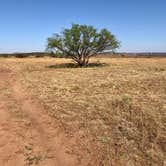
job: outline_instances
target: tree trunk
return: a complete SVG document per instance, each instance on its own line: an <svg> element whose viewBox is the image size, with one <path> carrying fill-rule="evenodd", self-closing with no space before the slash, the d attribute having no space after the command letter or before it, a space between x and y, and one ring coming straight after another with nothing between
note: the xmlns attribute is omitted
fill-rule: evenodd
<svg viewBox="0 0 166 166"><path fill-rule="evenodd" d="M83 57L79 60L78 65L82 67L83 67L87 66L89 62L89 58L84 56L81 56Z"/></svg>
<svg viewBox="0 0 166 166"><path fill-rule="evenodd" d="M77 57L72 58L74 57L71 58L79 65L77 66L83 67L87 66L89 62L89 57L88 56L80 55L80 56L76 58Z"/></svg>

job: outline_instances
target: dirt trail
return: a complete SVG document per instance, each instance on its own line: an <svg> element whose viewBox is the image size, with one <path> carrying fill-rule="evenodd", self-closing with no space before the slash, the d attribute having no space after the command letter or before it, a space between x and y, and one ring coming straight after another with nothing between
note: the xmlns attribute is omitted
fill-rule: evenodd
<svg viewBox="0 0 166 166"><path fill-rule="evenodd" d="M56 125L53 119L49 116L47 114L42 106L34 98L23 91L21 85L18 81L18 77L17 74L7 70L0 69L0 165L7 166L22 166L27 165L34 166L32 165L47 166L72 166L76 165L76 161L73 156L69 155L67 152L72 144L72 141L68 140L68 139L63 132L60 132L60 130Z"/></svg>

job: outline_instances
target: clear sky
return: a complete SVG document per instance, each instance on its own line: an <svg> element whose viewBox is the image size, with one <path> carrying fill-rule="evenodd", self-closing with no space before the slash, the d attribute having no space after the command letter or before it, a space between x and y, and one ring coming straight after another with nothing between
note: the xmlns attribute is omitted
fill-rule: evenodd
<svg viewBox="0 0 166 166"><path fill-rule="evenodd" d="M141 52L147 51L166 52L166 0L0 0L0 52L18 52L41 51L45 51L46 39L56 32L60 32L63 28L68 27L73 23L85 24L92 25L98 28L108 28L113 33L114 33L121 42L121 49L118 51Z"/></svg>

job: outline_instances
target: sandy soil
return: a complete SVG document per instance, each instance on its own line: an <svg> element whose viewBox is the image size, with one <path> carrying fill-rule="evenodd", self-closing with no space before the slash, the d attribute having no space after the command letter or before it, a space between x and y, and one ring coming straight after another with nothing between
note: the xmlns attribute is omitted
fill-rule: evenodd
<svg viewBox="0 0 166 166"><path fill-rule="evenodd" d="M17 78L17 73L1 68L0 69L0 166L20 166L29 165L52 166L71 166L76 165L74 156L69 154L70 149L70 145L72 145L73 141L67 138L63 132L58 128L53 119L45 113L44 109L39 103L39 102L22 90L22 88Z"/></svg>

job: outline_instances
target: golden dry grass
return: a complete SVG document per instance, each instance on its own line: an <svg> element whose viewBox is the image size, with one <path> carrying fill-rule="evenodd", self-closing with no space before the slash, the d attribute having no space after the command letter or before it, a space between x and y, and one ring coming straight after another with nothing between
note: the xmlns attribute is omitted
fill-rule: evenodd
<svg viewBox="0 0 166 166"><path fill-rule="evenodd" d="M14 59L16 58L6 59L1 58L0 64L13 70L19 72L22 85L34 96L39 99L48 111L57 121L70 136L78 136L78 146L73 149L74 153L77 153L77 149L79 148L85 151L84 155L80 156L80 159L85 160L93 165L92 157L98 165L110 166L111 165L134 166L164 166L166 163L166 59L162 58L110 58L92 59L93 62L99 61L107 65L85 68L75 68L65 64L72 62L67 59L59 59L43 58L35 59L31 58L23 59Z"/></svg>

